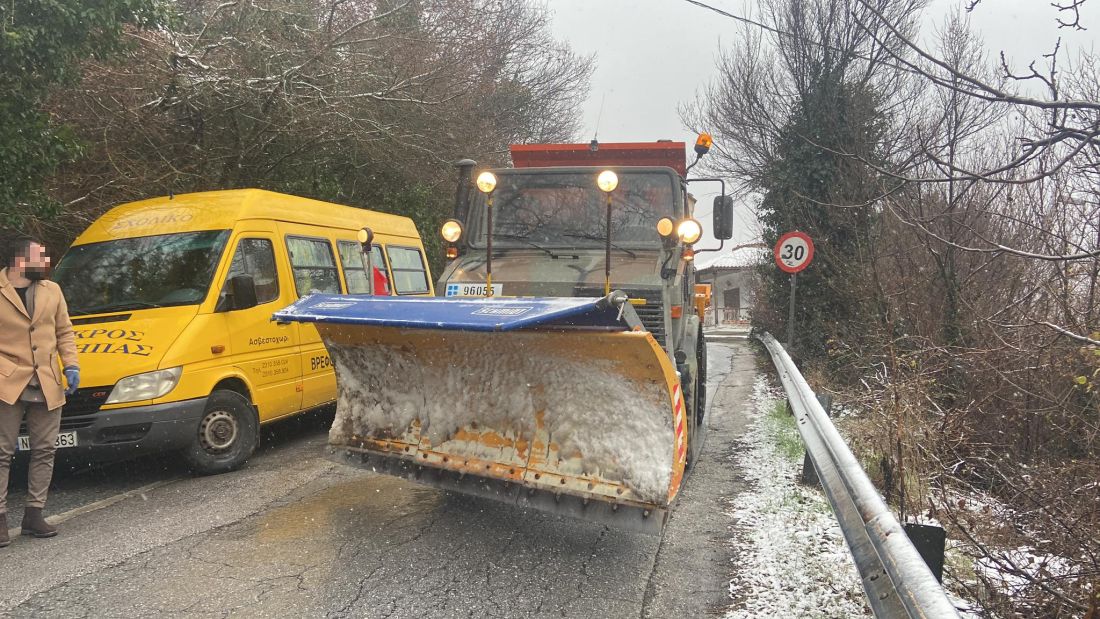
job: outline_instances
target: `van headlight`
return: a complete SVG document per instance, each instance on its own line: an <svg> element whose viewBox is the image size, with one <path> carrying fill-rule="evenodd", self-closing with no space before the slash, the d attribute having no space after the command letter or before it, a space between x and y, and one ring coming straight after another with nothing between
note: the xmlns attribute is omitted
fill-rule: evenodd
<svg viewBox="0 0 1100 619"><path fill-rule="evenodd" d="M168 369L153 371L127 377L118 381L104 404L113 404L155 399L163 396L170 392L179 382L182 372L182 366Z"/></svg>

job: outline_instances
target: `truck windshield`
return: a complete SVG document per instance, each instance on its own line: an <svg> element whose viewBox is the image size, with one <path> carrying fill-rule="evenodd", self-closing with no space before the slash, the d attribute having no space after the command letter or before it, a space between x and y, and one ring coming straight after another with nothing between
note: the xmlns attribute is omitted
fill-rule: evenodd
<svg viewBox="0 0 1100 619"><path fill-rule="evenodd" d="M493 211L494 247L529 247L532 243L542 247L565 248L603 248L606 231L606 196L596 185L594 172L540 173L511 172L498 174L498 183L493 195ZM663 217L676 218L679 192L674 176L658 172L635 172L619 171L619 186L612 194L611 239L616 245L633 248L660 248L661 240L656 230L656 222ZM483 247L485 243L485 198L479 194L471 215L471 239L473 245Z"/></svg>
<svg viewBox="0 0 1100 619"><path fill-rule="evenodd" d="M204 299L229 235L229 230L170 234L115 240L72 247L58 264L53 279L61 286L72 315L77 315L158 307L198 304Z"/></svg>

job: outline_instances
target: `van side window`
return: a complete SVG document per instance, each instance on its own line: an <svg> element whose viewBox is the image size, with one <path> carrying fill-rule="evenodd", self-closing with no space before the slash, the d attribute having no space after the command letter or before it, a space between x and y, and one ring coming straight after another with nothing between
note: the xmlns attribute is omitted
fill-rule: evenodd
<svg viewBox="0 0 1100 619"><path fill-rule="evenodd" d="M337 269L329 240L297 237L287 237L287 244L297 293L299 297L316 292L340 294L340 288Z"/></svg>
<svg viewBox="0 0 1100 619"><path fill-rule="evenodd" d="M417 248L397 247L391 245L386 248L393 276L393 283L396 294L420 294L429 292L428 278L422 254Z"/></svg>
<svg viewBox="0 0 1100 619"><path fill-rule="evenodd" d="M364 257L360 244L352 241L338 241L337 245L346 281L345 281L348 294L369 294L369 286L366 274ZM379 245L373 245L371 253L372 267L378 269L384 274L386 270L382 249Z"/></svg>
<svg viewBox="0 0 1100 619"><path fill-rule="evenodd" d="M231 262L229 272L226 277L227 281L237 275L250 275L255 283L258 305L274 301L279 298L279 287L273 247L273 243L269 239L253 238L246 238L239 241Z"/></svg>

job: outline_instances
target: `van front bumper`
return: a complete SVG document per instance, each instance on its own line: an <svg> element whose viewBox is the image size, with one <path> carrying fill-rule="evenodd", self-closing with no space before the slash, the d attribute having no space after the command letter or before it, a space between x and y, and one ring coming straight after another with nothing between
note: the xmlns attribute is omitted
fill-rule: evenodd
<svg viewBox="0 0 1100 619"><path fill-rule="evenodd" d="M126 456L179 450L187 446L197 436L198 426L206 407L207 397L161 404L147 405L99 411L92 414L62 417L61 432L75 431L77 435L77 444L75 448L58 450L58 452L93 453L99 455L117 455Z"/></svg>

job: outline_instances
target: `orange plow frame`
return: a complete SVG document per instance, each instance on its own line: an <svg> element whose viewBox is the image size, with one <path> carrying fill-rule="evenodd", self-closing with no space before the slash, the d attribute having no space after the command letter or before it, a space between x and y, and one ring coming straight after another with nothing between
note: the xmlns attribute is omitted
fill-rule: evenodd
<svg viewBox="0 0 1100 619"><path fill-rule="evenodd" d="M339 391L338 409L330 439L331 457L337 461L472 495L653 534L661 531L684 478L688 442L685 404L676 372L665 352L649 333L582 329L535 329L503 333L492 333L354 325L317 324L337 368Z"/></svg>

